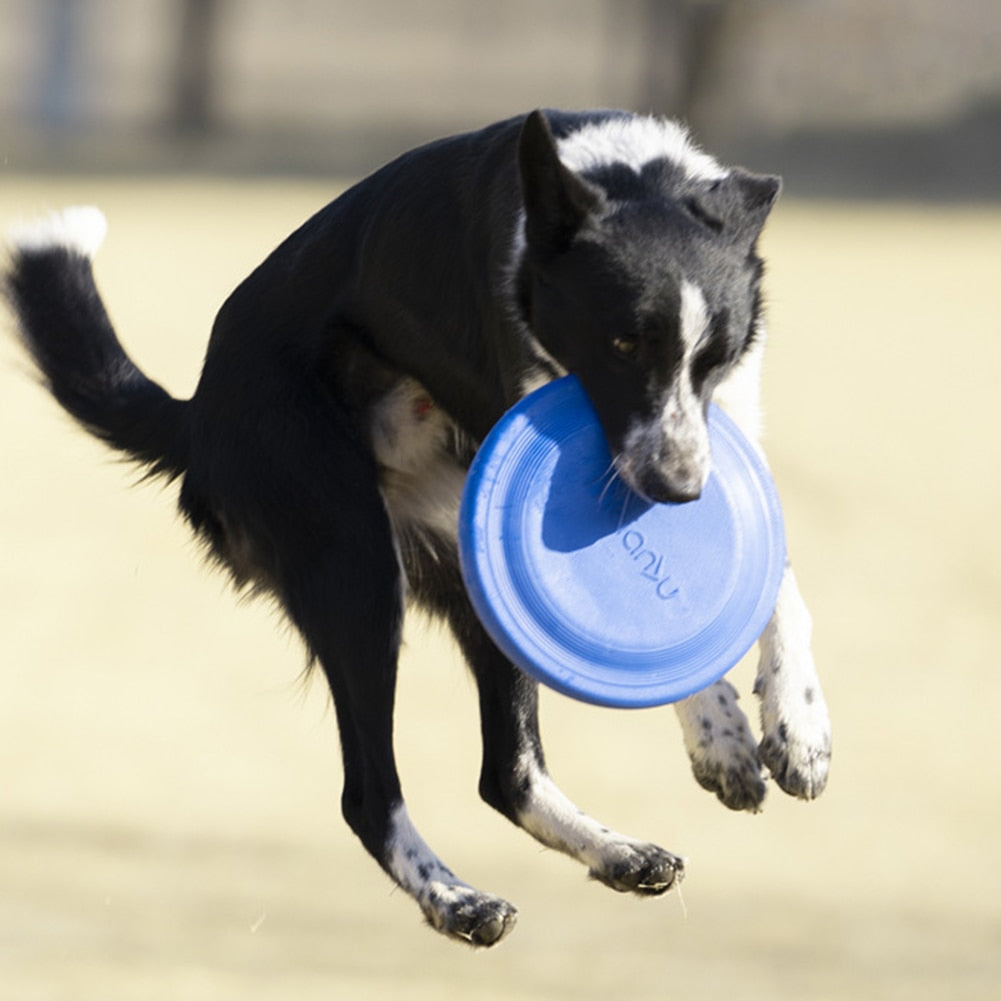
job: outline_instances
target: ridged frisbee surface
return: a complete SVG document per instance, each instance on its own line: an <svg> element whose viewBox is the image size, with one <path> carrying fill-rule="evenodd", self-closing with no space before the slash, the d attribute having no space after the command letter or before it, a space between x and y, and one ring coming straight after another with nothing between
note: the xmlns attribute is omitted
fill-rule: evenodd
<svg viewBox="0 0 1001 1001"><path fill-rule="evenodd" d="M617 707L643 707L677 701L711 684L734 666L759 636L773 612L785 564L784 526L778 496L761 456L720 408L709 407L711 472L700 499L682 504L650 504L611 474L611 457L596 414L578 379L570 375L543 386L510 409L486 437L470 468L460 510L459 543L463 580L478 615L497 646L521 669L564 694L594 704Z"/></svg>

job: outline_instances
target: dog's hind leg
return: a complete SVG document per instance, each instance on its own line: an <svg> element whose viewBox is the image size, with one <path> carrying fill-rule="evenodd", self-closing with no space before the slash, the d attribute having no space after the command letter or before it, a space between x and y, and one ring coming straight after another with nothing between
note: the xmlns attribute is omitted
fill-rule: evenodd
<svg viewBox="0 0 1001 1001"><path fill-rule="evenodd" d="M312 567L289 602L293 616L321 662L333 693L341 735L345 772L342 806L345 819L392 878L417 901L431 926L452 937L485 946L498 942L513 925L517 911L505 900L479 891L458 878L427 845L410 820L401 792L393 751L392 724L396 671L402 613L401 573L383 512L373 506L368 517L379 522L377 534L355 521L350 528L356 544L346 546L343 539Z"/></svg>
<svg viewBox="0 0 1001 1001"><path fill-rule="evenodd" d="M516 910L503 899L483 893L458 878L427 845L410 821L402 794L393 748L393 712L403 610L402 568L379 486L376 465L360 439L334 405L309 399L308 387L297 383L295 392L269 408L265 429L258 428L251 499L229 523L239 523L254 549L266 576L326 677L333 696L344 760L342 810L346 821L386 872L417 901L429 923L440 932L477 945L493 945L513 926ZM279 416L275 412L288 407L295 398L298 412Z"/></svg>
<svg viewBox="0 0 1001 1001"><path fill-rule="evenodd" d="M581 811L559 788L547 772L538 725L537 684L505 659L484 634L467 636L465 651L478 681L484 753L480 781L481 796L543 844L568 855L585 864L593 878L616 890L651 896L665 892L684 877L684 860L653 844L615 832Z"/></svg>
<svg viewBox="0 0 1001 1001"><path fill-rule="evenodd" d="M419 598L432 610L446 616L475 676L479 695L483 752L479 789L484 800L543 844L583 862L592 877L613 889L645 895L662 894L684 878L684 860L653 844L615 832L578 809L548 775L538 725L538 685L507 660L485 633L466 598L453 550L441 545L432 564L429 560L421 576L425 591Z"/></svg>

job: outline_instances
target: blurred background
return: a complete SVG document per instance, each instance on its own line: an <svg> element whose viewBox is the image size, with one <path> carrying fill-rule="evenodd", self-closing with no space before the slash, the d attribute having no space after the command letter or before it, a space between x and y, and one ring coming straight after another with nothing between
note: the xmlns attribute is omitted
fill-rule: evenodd
<svg viewBox="0 0 1001 1001"><path fill-rule="evenodd" d="M793 192L878 195L995 196L1001 191L1001 10L995 0L547 0L374 0L366 3L302 0L0 0L0 127L7 167L136 170L184 169L321 174L366 171L388 156L432 136L466 129L540 105L577 108L613 106L683 116L707 146L729 160L782 162Z"/></svg>
<svg viewBox="0 0 1001 1001"><path fill-rule="evenodd" d="M339 816L340 769L335 722L321 683L302 681L303 650L266 603L237 601L221 577L198 565L198 550L174 515L175 489L144 484L66 420L31 378L12 338L0 335L0 1001L254 1001L487 999L620 1001L992 1001L1001 995L1001 734L1001 530L1001 311L1001 7L996 0L366 0L0 0L0 223L68 204L99 204L111 225L95 271L123 342L142 367L177 397L193 392L214 313L228 292L290 231L361 174L415 143L542 106L617 106L683 116L714 155L784 176L786 189L763 234L770 343L765 368L766 450L783 499L790 551L815 621L814 647L835 726L831 784L816 803L791 802L772 784L761 815L730 813L693 782L671 709L614 713L543 692L543 725L552 772L571 797L604 822L688 857L683 893L639 902L588 882L579 867L540 848L477 800L478 729L474 688L446 635L418 620L407 625L395 735L411 814L427 839L462 877L517 904L520 924L497 950L478 954L437 937L369 859ZM753 719L753 654L731 674Z"/></svg>

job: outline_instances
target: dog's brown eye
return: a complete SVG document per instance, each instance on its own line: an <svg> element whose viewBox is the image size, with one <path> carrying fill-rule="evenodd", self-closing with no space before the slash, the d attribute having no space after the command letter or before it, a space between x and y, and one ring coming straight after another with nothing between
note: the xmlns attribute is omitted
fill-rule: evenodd
<svg viewBox="0 0 1001 1001"><path fill-rule="evenodd" d="M620 357L624 359L630 360L636 357L639 347L639 342L635 337L619 336L612 339L611 345L615 353Z"/></svg>

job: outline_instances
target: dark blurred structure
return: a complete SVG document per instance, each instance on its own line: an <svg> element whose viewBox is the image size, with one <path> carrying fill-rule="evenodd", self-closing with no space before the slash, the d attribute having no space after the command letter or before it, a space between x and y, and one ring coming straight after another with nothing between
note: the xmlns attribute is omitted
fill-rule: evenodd
<svg viewBox="0 0 1001 1001"><path fill-rule="evenodd" d="M620 106L684 117L707 147L724 158L783 173L792 193L890 197L997 198L1001 189L1001 5L995 0L631 0L373 0L366 4L339 0L0 0L0 157L4 170L142 170L355 174L418 142L539 106Z"/></svg>
<svg viewBox="0 0 1001 1001"><path fill-rule="evenodd" d="M172 91L172 125L181 133L207 134L213 126L213 96L215 89L219 39L225 24L222 19L223 5L219 0L180 0L179 29L177 33L174 76Z"/></svg>

